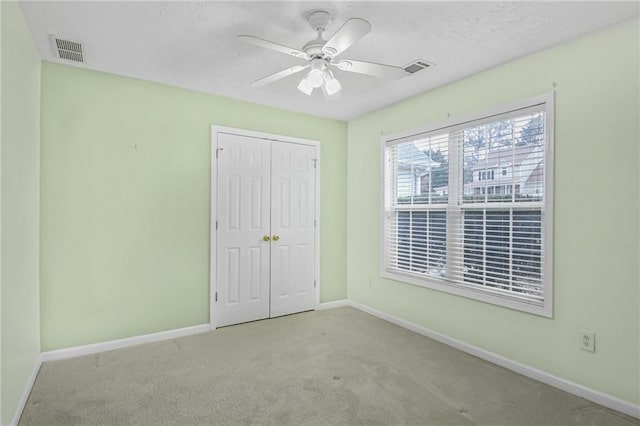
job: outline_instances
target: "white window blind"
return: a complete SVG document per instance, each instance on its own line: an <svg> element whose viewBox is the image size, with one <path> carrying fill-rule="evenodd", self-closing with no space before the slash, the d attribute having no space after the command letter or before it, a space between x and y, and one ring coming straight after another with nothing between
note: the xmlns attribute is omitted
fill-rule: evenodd
<svg viewBox="0 0 640 426"><path fill-rule="evenodd" d="M550 250L550 217L548 213L550 185L552 118L550 101L536 100L502 112L457 122L400 138L384 138L383 143L383 240L382 244L383 272L386 276L528 311L550 316L551 291Z"/></svg>

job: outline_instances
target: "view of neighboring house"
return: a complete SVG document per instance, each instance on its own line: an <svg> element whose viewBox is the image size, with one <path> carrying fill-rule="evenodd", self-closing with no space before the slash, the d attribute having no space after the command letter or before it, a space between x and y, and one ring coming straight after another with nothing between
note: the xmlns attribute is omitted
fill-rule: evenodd
<svg viewBox="0 0 640 426"><path fill-rule="evenodd" d="M440 163L432 160L425 152L426 151L415 146L419 141L398 144L396 149L397 161L397 196L398 198L429 193L429 171L439 167Z"/></svg>
<svg viewBox="0 0 640 426"><path fill-rule="evenodd" d="M542 148L536 144L513 148L509 147L488 152L486 159L475 164L472 169L471 182L464 182L464 195L469 196L489 194L493 195L514 194L518 196L533 197L540 196L543 192L544 165Z"/></svg>
<svg viewBox="0 0 640 426"><path fill-rule="evenodd" d="M516 197L528 198L541 196L544 191L544 160L542 147L535 145L524 145L526 146L507 147L489 151L486 156L471 167L470 173L465 173L464 196L500 195L515 194ZM419 141L398 144L396 150L398 166L397 171L397 198L433 194L446 196L448 191L448 184L434 181L432 174L442 163L435 161L428 155L429 151L420 147Z"/></svg>

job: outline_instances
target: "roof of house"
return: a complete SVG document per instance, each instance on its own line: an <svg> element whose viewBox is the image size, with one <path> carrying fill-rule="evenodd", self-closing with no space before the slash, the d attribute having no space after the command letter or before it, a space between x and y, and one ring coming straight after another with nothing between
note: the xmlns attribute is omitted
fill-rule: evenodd
<svg viewBox="0 0 640 426"><path fill-rule="evenodd" d="M539 183L544 181L544 165L542 161L538 163L536 167L528 177L526 181L527 184L534 183Z"/></svg>
<svg viewBox="0 0 640 426"><path fill-rule="evenodd" d="M426 169L439 167L440 163L432 160L424 151L418 148L412 143L402 143L397 145L397 163L413 164L415 166Z"/></svg>

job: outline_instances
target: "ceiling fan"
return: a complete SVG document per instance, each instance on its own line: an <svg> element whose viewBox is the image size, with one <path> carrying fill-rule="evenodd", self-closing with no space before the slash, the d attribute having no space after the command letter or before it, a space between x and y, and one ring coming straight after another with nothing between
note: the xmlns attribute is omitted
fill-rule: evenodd
<svg viewBox="0 0 640 426"><path fill-rule="evenodd" d="M311 26L318 34L317 38L307 43L300 49L296 49L256 37L247 35L239 35L238 39L244 42L293 56L308 61L307 65L297 65L272 74L252 82L250 86L257 87L263 86L310 68L308 72L298 85L298 90L310 96L315 88L321 88L325 96L330 96L340 91L342 87L340 83L334 76L331 68L379 77L394 78L400 78L410 74L402 68L393 66L349 59L337 59L338 56L371 31L371 24L364 19L356 18L351 18L331 37L327 40L323 39L323 34L332 23L332 16L326 11L318 10L310 13L307 18Z"/></svg>

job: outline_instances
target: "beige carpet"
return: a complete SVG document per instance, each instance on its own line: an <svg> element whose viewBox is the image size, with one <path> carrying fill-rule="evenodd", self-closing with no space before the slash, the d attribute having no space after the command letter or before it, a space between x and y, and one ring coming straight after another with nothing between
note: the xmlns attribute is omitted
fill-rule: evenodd
<svg viewBox="0 0 640 426"><path fill-rule="evenodd" d="M72 359L45 363L42 367L19 425L405 425L638 425L636 420L496 366L351 308L311 312L224 328L214 332Z"/></svg>

